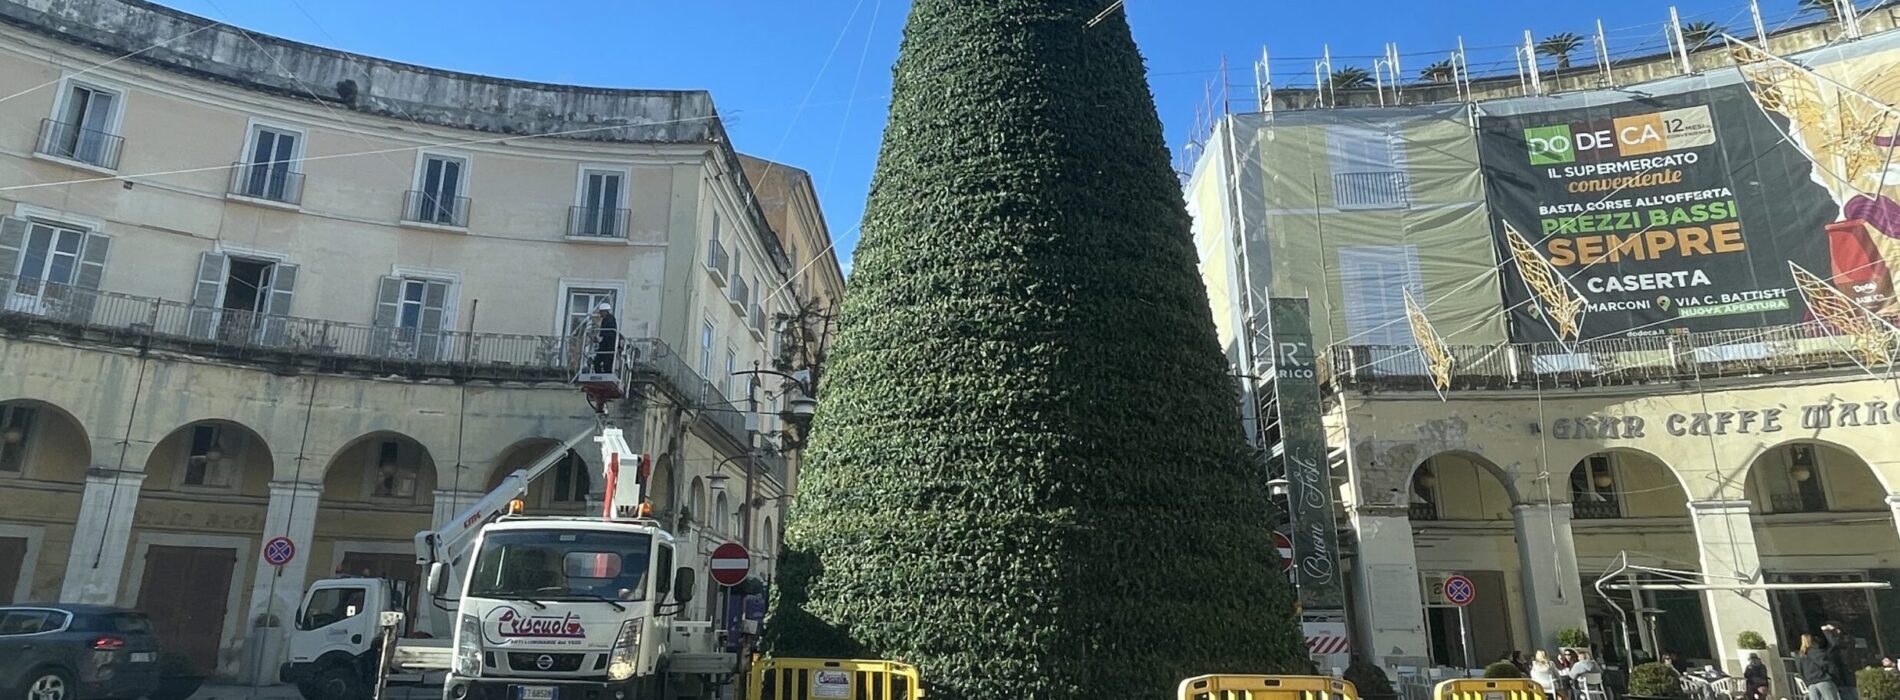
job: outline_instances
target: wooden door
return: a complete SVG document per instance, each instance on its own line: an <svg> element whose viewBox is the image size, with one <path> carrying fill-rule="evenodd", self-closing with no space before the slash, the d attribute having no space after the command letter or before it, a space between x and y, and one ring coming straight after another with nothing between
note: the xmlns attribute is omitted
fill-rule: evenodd
<svg viewBox="0 0 1900 700"><path fill-rule="evenodd" d="M0 537L0 605L20 602L29 597L30 592L16 590L16 585L20 580L27 548L27 539L12 537Z"/></svg>
<svg viewBox="0 0 1900 700"><path fill-rule="evenodd" d="M187 658L193 670L208 675L216 671L232 576L237 555L234 549L152 545L147 552L137 608L148 615L164 650L181 653Z"/></svg>

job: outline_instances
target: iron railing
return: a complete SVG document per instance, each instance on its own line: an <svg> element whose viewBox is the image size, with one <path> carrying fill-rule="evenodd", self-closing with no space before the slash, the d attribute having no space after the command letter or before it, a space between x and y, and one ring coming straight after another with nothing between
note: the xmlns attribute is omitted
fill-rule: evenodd
<svg viewBox="0 0 1900 700"><path fill-rule="evenodd" d="M599 238L626 238L628 234L629 210L624 208L607 208L588 206L572 206L569 211L567 235L574 237Z"/></svg>
<svg viewBox="0 0 1900 700"><path fill-rule="evenodd" d="M1408 516L1410 520L1419 521L1433 521L1438 520L1438 511L1435 503L1429 502L1415 502L1408 505Z"/></svg>
<svg viewBox="0 0 1900 700"><path fill-rule="evenodd" d="M229 193L238 196L296 205L301 203L301 193L303 185L303 174L292 170L288 162L267 162L263 163L233 163Z"/></svg>
<svg viewBox="0 0 1900 700"><path fill-rule="evenodd" d="M750 287L743 277L735 276L730 283L729 301L734 310L743 317L747 313L751 295Z"/></svg>
<svg viewBox="0 0 1900 700"><path fill-rule="evenodd" d="M1576 498L1572 502L1573 517L1579 519L1618 519L1623 517L1619 503L1614 500L1605 500L1599 501Z"/></svg>
<svg viewBox="0 0 1900 700"><path fill-rule="evenodd" d="M706 266L713 275L715 280L722 286L727 285L727 277L730 264L730 256L723 245L717 238L709 239L708 252Z"/></svg>
<svg viewBox="0 0 1900 700"><path fill-rule="evenodd" d="M788 460L780 453L768 451L763 451L757 454L755 463L761 472L769 476L782 488L789 486L788 481Z"/></svg>
<svg viewBox="0 0 1900 700"><path fill-rule="evenodd" d="M38 331L136 347L161 346L181 352L246 362L415 377L569 382L593 353L593 335L563 336L473 332L387 327L202 306L167 300L84 288L0 274L0 329ZM661 340L623 338L621 370L630 386L637 382L658 383L737 444L748 445L744 410L730 402Z"/></svg>
<svg viewBox="0 0 1900 700"><path fill-rule="evenodd" d="M755 303L751 306L750 311L749 327L753 335L757 338L761 340L765 339L766 333L765 315L761 305Z"/></svg>
<svg viewBox="0 0 1900 700"><path fill-rule="evenodd" d="M439 193L415 190L405 192L403 218L407 221L446 226L467 227L470 202L469 197L443 196Z"/></svg>
<svg viewBox="0 0 1900 700"><path fill-rule="evenodd" d="M1851 341L1816 320L1805 323L1772 327L1583 341L1575 344L1545 343L1449 346L1452 362L1451 389L1485 389L1614 386L1858 367ZM1335 388L1370 390L1423 390L1433 388L1417 346L1335 345L1321 373Z"/></svg>
<svg viewBox="0 0 1900 700"><path fill-rule="evenodd" d="M1825 499L1812 497L1802 493L1776 493L1770 495L1770 510L1774 513L1802 513L1825 512L1829 511Z"/></svg>
<svg viewBox="0 0 1900 700"><path fill-rule="evenodd" d="M88 164L109 170L117 170L124 137L81 125L43 118L36 150L41 154Z"/></svg>
<svg viewBox="0 0 1900 700"><path fill-rule="evenodd" d="M1333 173L1333 189L1335 206L1341 209L1367 209L1404 207L1409 204L1409 181L1405 171L1380 171L1372 172Z"/></svg>

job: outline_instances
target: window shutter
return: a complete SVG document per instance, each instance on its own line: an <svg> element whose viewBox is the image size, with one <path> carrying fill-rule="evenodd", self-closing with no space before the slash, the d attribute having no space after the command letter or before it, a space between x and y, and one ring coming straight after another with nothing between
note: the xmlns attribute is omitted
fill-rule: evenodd
<svg viewBox="0 0 1900 700"><path fill-rule="evenodd" d="M103 277L103 272L110 247L111 239L104 235L89 232L85 237L78 272L75 279L75 285L85 289L95 290L99 288Z"/></svg>
<svg viewBox="0 0 1900 700"><path fill-rule="evenodd" d="M15 275L18 271L20 254L24 244L28 223L25 219L6 217L0 219L0 275Z"/></svg>
<svg viewBox="0 0 1900 700"><path fill-rule="evenodd" d="M227 256L212 252L203 252L201 256L193 292L189 333L196 337L212 337L220 296L226 276Z"/></svg>
<svg viewBox="0 0 1900 700"><path fill-rule="evenodd" d="M402 282L401 278L391 277L382 277L379 281L379 288L377 298L377 304L374 314L372 324L377 327L392 328L396 326L399 316L400 297Z"/></svg>
<svg viewBox="0 0 1900 700"><path fill-rule="evenodd" d="M444 282L431 281L426 283L423 311L419 330L428 331L444 330L448 284Z"/></svg>
<svg viewBox="0 0 1900 700"><path fill-rule="evenodd" d="M274 264L266 313L275 316L284 316L290 314L292 298L298 275L298 265L284 263Z"/></svg>

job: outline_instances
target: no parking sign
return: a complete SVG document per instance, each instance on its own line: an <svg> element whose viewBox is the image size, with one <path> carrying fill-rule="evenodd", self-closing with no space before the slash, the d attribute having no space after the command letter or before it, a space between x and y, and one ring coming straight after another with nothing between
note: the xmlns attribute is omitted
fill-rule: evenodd
<svg viewBox="0 0 1900 700"><path fill-rule="evenodd" d="M293 542L287 537L279 536L271 539L266 542L262 550L262 556L267 563L274 566L282 566L293 560L296 553L296 548Z"/></svg>
<svg viewBox="0 0 1900 700"><path fill-rule="evenodd" d="M1466 606L1474 600L1476 591L1475 584L1467 576L1454 574L1446 578L1443 585L1444 597L1446 601L1460 607Z"/></svg>

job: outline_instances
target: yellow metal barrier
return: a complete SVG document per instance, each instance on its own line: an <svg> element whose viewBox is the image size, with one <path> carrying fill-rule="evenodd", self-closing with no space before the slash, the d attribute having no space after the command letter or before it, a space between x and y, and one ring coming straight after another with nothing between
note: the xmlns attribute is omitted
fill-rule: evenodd
<svg viewBox="0 0 1900 700"><path fill-rule="evenodd" d="M1453 679L1439 683L1434 690L1434 700L1547 700L1542 686L1533 681L1525 679Z"/></svg>
<svg viewBox="0 0 1900 700"><path fill-rule="evenodd" d="M910 665L890 661L789 658L756 660L749 675L749 700L810 700L833 699L858 700L921 700L924 696L917 670Z"/></svg>
<svg viewBox="0 0 1900 700"><path fill-rule="evenodd" d="M1205 675L1183 680L1179 687L1179 700L1359 700L1356 689L1351 682L1319 676Z"/></svg>

